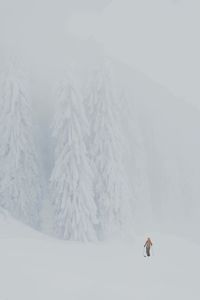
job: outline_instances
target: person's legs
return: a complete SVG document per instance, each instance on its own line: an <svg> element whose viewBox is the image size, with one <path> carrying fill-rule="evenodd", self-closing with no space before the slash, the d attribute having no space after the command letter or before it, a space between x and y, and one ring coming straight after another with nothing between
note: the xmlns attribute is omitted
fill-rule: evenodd
<svg viewBox="0 0 200 300"><path fill-rule="evenodd" d="M150 247L146 247L146 253L149 258L150 255Z"/></svg>

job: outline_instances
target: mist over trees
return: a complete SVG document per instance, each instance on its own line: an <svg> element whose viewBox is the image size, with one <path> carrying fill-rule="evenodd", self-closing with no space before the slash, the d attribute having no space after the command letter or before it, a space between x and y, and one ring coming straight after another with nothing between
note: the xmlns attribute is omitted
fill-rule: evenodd
<svg viewBox="0 0 200 300"><path fill-rule="evenodd" d="M16 218L36 228L40 227L43 222L42 215L44 196L52 205L53 212L52 216L53 232L58 238L77 241L93 241L106 238L122 231L130 219L130 210L129 206L130 196L122 161L121 152L122 141L121 137L119 112L117 102L119 101L109 73L104 67L91 73L90 80L85 93L76 82L74 74L69 74L63 78L55 94L55 111L52 132L52 138L55 142L54 158L52 163L53 167L49 182L49 191L44 194L44 174L39 167L38 155L35 144L31 103L28 92L28 81L18 67L13 64L6 73L2 74L1 87L1 98L0 131L1 135L0 154L1 169L0 174L0 205L11 213Z"/></svg>
<svg viewBox="0 0 200 300"><path fill-rule="evenodd" d="M95 56L80 65L76 64L74 68L68 68L66 63L48 76L48 70L41 72L41 77L31 67L27 73L16 64L7 64L13 67L2 66L0 90L0 206L6 209L16 218L35 228L39 228L45 232L66 240L89 241L102 240L126 231L146 233L155 230L185 234L197 231L199 225L200 165L199 153L200 147L198 136L200 128L199 113L188 104L179 101L168 92L137 72L131 70L123 65L112 62L111 66L112 72L102 63L102 59L96 60Z"/></svg>

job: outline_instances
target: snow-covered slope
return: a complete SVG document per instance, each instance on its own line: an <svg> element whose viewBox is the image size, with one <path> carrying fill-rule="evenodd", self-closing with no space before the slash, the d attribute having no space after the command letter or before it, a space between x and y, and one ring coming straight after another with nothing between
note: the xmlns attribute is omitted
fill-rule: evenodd
<svg viewBox="0 0 200 300"><path fill-rule="evenodd" d="M200 299L198 272L200 265L198 258L199 246L188 241L169 236L152 235L154 246L153 256L149 259L143 257L143 251L144 237L137 237L131 242L122 242L118 241L93 244L85 244L61 241L50 238L34 231L12 219L5 213L0 214L0 247L1 251L0 260L0 299L13 300L42 300L46 299L51 300L69 300L119 300L123 299L130 300L134 299L141 300L179 299L186 300L191 299L196 300Z"/></svg>

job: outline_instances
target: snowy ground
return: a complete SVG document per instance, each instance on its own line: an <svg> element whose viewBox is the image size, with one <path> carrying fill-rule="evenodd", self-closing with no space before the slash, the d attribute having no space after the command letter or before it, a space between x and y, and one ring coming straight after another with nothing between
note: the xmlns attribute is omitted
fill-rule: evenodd
<svg viewBox="0 0 200 300"><path fill-rule="evenodd" d="M168 236L162 237L158 235L152 236L155 245L153 258L143 258L143 248L144 238L137 237L133 243L119 242L92 244L83 244L60 241L53 239L36 232L6 216L0 217L0 300L107 300L163 300L167 299L196 300L200 299L199 279L200 261L198 254L200 250L199 246L181 239Z"/></svg>

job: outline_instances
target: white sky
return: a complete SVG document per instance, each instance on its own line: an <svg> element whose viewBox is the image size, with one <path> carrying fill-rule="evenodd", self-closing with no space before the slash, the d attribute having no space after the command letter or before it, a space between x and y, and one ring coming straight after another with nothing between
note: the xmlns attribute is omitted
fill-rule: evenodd
<svg viewBox="0 0 200 300"><path fill-rule="evenodd" d="M108 53L117 58L142 71L154 80L166 86L177 96L192 102L200 108L200 90L199 86L200 72L200 37L199 33L200 27L200 4L199 0L113 0L105 9L103 12L93 11L81 11L73 14L70 20L68 29L70 33L86 40L90 35L101 42Z"/></svg>

